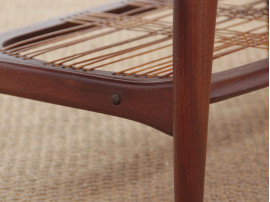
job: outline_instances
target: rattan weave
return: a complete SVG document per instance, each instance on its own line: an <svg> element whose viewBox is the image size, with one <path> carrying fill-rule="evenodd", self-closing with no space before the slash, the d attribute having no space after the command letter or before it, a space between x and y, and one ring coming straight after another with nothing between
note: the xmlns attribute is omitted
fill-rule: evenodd
<svg viewBox="0 0 270 202"><path fill-rule="evenodd" d="M65 18L62 20L70 23L70 27L34 37L29 39L12 44L4 48L5 53L26 59L30 59L35 58L39 59L54 58L47 61L47 64L51 64L56 66L63 65L67 68L73 68L74 70L83 69L89 71L98 69L112 71L117 75L132 76L138 76L166 78L173 75L172 64L172 1L168 0L132 0L127 3L127 11L123 12L116 10L98 13L94 12L86 12ZM255 0L242 3L225 0L219 1L215 40L214 57L215 60L235 53L241 51L245 54L252 49L262 50L262 55L268 48L268 10L266 1L262 0ZM67 50L75 47L81 49L75 53L70 53ZM109 40L106 44L98 44L95 41ZM117 70L113 70L112 66L117 66ZM143 59L146 57L150 58L147 60ZM57 57L54 55L62 55Z"/></svg>

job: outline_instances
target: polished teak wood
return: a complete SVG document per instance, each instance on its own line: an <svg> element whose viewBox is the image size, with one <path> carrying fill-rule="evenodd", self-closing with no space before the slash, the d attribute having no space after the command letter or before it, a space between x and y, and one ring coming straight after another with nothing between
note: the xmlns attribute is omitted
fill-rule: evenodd
<svg viewBox="0 0 270 202"><path fill-rule="evenodd" d="M174 150L174 164L175 202L182 201L196 202L203 201L204 174L205 170L208 121L209 103L211 80L211 69L213 58L213 50L215 25L217 6L217 1L201 0L200 1L194 0L175 0L174 9L174 40L173 44L174 66L174 73L173 82L174 86L173 109L173 128Z"/></svg>

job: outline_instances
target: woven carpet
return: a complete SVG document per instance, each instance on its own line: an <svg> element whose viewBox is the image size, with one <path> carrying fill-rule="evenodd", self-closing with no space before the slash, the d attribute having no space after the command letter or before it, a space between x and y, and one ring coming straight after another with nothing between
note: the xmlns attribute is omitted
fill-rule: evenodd
<svg viewBox="0 0 270 202"><path fill-rule="evenodd" d="M172 138L158 131L144 125L127 120L100 114L3 95L0 96L0 201L88 201L92 202L114 201L121 202L134 201L173 202L173 167ZM268 201L268 88L212 105L211 104L208 143L205 194L205 201L257 201L261 202ZM48 0L44 1L28 0L0 0L0 31L3 31L100 4L109 2L106 0ZM222 61L222 65L230 65L233 60L245 60L249 62L251 55L245 57Z"/></svg>

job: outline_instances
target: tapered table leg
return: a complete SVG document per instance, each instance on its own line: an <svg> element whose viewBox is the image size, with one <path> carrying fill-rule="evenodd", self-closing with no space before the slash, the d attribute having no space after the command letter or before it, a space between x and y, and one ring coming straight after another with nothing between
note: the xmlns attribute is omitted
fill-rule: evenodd
<svg viewBox="0 0 270 202"><path fill-rule="evenodd" d="M205 168L206 156L207 131L208 125L209 99L211 80L213 49L215 25L216 18L217 0L175 0L174 5L174 43L173 47L174 61L174 74L173 78L174 84L174 98L173 102L174 112L173 118L174 130L174 160L175 202L203 202Z"/></svg>

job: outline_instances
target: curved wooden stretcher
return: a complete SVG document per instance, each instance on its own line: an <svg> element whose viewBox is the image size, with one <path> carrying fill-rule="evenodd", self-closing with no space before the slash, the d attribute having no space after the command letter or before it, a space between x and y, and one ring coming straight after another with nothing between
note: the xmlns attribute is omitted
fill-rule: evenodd
<svg viewBox="0 0 270 202"><path fill-rule="evenodd" d="M175 137L175 156L181 156L183 160L175 160L176 167L175 178L176 201L202 201L202 188L205 158L208 108L209 102L214 103L268 86L268 59L266 55L268 48L268 9L265 1L256 0L242 5L226 3L226 0L220 0L216 10L216 1L198 0L175 0L173 10L173 0L133 0L119 2L83 11L15 30L0 35L0 93L12 95L61 105L108 114L125 118L140 122L153 127L165 133ZM260 50L264 51L265 58L254 62L211 74L212 58L216 61L224 57L229 57L242 51L245 55L245 51ZM191 167L198 166L202 168L198 175L194 175L197 171L191 170L195 178L186 178L177 174L179 169L183 170L185 166ZM183 164L186 159L185 152L191 153L198 152L202 160L196 157L192 163ZM188 137L194 133L203 138L197 141ZM189 148L183 147L184 141L187 146L189 142L196 143ZM193 194L186 192L178 190L191 190ZM216 22L215 40L214 35L215 18ZM199 185L194 190L195 182Z"/></svg>

